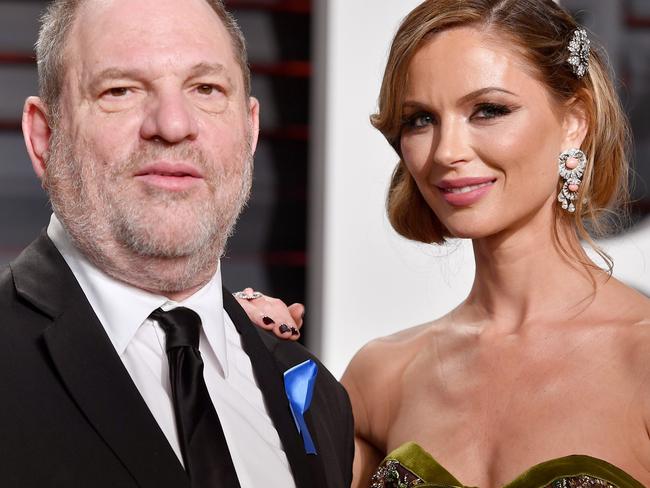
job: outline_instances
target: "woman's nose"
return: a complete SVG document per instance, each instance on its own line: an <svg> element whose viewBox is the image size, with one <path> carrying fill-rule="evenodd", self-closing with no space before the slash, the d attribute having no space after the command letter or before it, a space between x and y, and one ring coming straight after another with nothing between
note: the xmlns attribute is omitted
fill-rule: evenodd
<svg viewBox="0 0 650 488"><path fill-rule="evenodd" d="M470 152L470 147L468 133L462 121L454 119L450 119L441 121L437 131L436 140L434 141L433 160L438 164L448 166L468 161Z"/></svg>

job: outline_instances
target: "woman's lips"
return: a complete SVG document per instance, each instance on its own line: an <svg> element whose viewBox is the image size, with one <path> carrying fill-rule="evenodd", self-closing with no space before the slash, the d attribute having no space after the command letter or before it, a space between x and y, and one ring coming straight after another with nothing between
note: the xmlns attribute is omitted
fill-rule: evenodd
<svg viewBox="0 0 650 488"><path fill-rule="evenodd" d="M444 200L451 205L457 207L462 207L469 206L477 202L485 196L492 188L496 180L492 178L464 178L455 180L444 180L437 185Z"/></svg>

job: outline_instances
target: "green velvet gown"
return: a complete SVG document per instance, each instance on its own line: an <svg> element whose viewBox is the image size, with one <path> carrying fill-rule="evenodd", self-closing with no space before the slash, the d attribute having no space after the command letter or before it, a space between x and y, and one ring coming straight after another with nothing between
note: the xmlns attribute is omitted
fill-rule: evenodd
<svg viewBox="0 0 650 488"><path fill-rule="evenodd" d="M592 457L580 455L572 455L541 463L529 469L502 488L589 488L594 487L617 488L643 488L642 484L620 469L604 461ZM436 461L432 456L415 443L407 443L390 453L384 460L373 477L371 488L470 488L459 481Z"/></svg>

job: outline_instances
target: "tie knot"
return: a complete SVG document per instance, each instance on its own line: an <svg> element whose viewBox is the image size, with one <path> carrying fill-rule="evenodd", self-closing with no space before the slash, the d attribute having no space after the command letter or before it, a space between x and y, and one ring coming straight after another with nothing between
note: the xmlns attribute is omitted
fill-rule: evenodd
<svg viewBox="0 0 650 488"><path fill-rule="evenodd" d="M184 307L179 307L166 312L159 308L150 314L150 318L155 319L160 324L166 335L166 349L169 351L174 348L188 346L198 349L201 324L201 320L198 314L192 310Z"/></svg>

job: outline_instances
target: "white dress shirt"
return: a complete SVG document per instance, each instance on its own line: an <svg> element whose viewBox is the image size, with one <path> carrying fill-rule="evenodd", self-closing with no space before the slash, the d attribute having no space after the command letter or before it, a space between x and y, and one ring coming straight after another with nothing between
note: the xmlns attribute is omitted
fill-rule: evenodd
<svg viewBox="0 0 650 488"><path fill-rule="evenodd" d="M74 245L57 217L53 214L46 232L69 266L136 386L181 463L182 459L175 421L165 344L165 333L155 321L148 318L150 313L161 306L166 311L181 305L191 309L201 317L202 325L199 347L204 364L204 376L210 397L219 416L236 471L242 488L257 488L262 487L293 488L295 484L278 434L266 410L262 394L255 381L250 360L242 348L239 334L223 307L220 266L210 282L186 300L178 303L115 280L93 265Z"/></svg>

